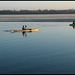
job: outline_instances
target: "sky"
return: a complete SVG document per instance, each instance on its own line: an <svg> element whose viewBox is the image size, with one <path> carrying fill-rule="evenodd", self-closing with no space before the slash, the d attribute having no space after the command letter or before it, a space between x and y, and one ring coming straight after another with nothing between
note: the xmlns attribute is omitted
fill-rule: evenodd
<svg viewBox="0 0 75 75"><path fill-rule="evenodd" d="M13 9L18 10L26 10L24 9L29 10L36 10L41 9L42 10L46 9L51 10L52 9L57 10L70 9L75 9L75 1L0 1L0 10L15 10Z"/></svg>

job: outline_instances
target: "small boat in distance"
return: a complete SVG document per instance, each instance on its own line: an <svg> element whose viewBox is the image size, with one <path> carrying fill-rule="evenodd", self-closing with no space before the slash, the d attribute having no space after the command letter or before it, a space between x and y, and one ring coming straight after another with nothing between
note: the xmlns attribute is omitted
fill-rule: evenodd
<svg viewBox="0 0 75 75"><path fill-rule="evenodd" d="M75 22L74 20L72 24L70 24L68 25L73 27L74 30L75 28Z"/></svg>
<svg viewBox="0 0 75 75"><path fill-rule="evenodd" d="M72 24L68 24L71 26L75 26L75 22L74 20Z"/></svg>
<svg viewBox="0 0 75 75"><path fill-rule="evenodd" d="M70 26L75 26L75 24L70 24Z"/></svg>
<svg viewBox="0 0 75 75"><path fill-rule="evenodd" d="M19 30L15 30L11 29L12 34L14 32L39 32L39 29L41 28L34 28L36 29L31 29Z"/></svg>

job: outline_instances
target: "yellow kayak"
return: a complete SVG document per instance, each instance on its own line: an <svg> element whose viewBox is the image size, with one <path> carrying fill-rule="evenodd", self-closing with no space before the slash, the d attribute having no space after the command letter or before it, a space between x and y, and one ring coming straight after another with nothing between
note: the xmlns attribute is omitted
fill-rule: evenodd
<svg viewBox="0 0 75 75"><path fill-rule="evenodd" d="M34 28L36 29L31 29L19 30L15 30L11 29L11 32L38 32L40 28Z"/></svg>

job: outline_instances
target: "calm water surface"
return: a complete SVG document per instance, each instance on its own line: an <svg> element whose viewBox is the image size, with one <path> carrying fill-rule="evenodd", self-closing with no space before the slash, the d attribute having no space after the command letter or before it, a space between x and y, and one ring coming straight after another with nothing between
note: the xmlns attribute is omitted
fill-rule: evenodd
<svg viewBox="0 0 75 75"><path fill-rule="evenodd" d="M75 40L75 29L71 26L68 25L72 23L73 22L0 22L0 74L32 74L67 74L75 74ZM22 32L18 32L12 33L11 34L10 29L21 29L23 25L27 25L27 28L40 28L39 32L33 32L25 33L25 35L24 36Z"/></svg>

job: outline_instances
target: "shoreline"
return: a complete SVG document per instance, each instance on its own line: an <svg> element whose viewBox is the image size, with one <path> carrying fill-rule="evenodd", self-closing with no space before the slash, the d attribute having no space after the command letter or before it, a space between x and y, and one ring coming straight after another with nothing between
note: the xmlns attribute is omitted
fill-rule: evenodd
<svg viewBox="0 0 75 75"><path fill-rule="evenodd" d="M38 15L40 14L34 15L36 14L32 15L0 15L0 19L75 19L75 14L44 14Z"/></svg>

